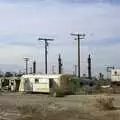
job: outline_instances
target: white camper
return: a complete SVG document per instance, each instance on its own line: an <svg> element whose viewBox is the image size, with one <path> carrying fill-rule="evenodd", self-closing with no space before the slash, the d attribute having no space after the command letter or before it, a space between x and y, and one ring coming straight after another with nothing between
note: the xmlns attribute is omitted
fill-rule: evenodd
<svg viewBox="0 0 120 120"><path fill-rule="evenodd" d="M120 69L115 69L111 71L111 86L113 90L113 92L119 94L120 92Z"/></svg>
<svg viewBox="0 0 120 120"><path fill-rule="evenodd" d="M55 91L59 89L60 91L65 93L66 92L71 92L72 88L71 90L71 86L70 81L71 75L63 75L60 74L56 75L23 75L21 78L21 80L19 90L21 92L37 92L46 93L50 93L52 91L57 92Z"/></svg>
<svg viewBox="0 0 120 120"><path fill-rule="evenodd" d="M111 70L111 81L114 82L120 82L120 69L115 69Z"/></svg>

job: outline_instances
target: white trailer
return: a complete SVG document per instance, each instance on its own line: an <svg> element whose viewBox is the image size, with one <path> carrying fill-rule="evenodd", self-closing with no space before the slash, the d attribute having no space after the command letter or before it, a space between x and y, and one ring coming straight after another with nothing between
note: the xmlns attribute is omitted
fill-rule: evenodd
<svg viewBox="0 0 120 120"><path fill-rule="evenodd" d="M120 82L120 69L115 69L111 70L111 81L114 82Z"/></svg>
<svg viewBox="0 0 120 120"><path fill-rule="evenodd" d="M70 82L71 75L65 75L60 74L56 75L23 75L21 78L19 90L21 92L37 92L46 93L50 93L51 91L56 93L56 89L57 91L58 89L63 93L67 92L71 92L72 90Z"/></svg>
<svg viewBox="0 0 120 120"><path fill-rule="evenodd" d="M120 69L113 69L111 72L111 86L113 89L113 93L120 93Z"/></svg>

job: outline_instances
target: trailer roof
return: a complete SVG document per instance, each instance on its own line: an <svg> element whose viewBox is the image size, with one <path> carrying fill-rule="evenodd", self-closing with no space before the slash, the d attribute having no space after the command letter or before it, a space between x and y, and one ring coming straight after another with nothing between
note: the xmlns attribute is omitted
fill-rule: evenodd
<svg viewBox="0 0 120 120"><path fill-rule="evenodd" d="M22 78L58 78L62 76L70 76L66 74L67 75L63 74L57 74L53 75L52 73L52 75L48 74L48 75L41 74L37 74L33 75L34 74L30 74L26 75L23 75Z"/></svg>

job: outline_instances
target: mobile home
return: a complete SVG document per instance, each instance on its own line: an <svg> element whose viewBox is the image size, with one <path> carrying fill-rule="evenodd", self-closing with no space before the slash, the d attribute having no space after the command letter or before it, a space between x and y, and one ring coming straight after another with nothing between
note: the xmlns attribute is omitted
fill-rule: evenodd
<svg viewBox="0 0 120 120"><path fill-rule="evenodd" d="M111 72L111 81L114 82L120 82L120 69L113 69Z"/></svg>
<svg viewBox="0 0 120 120"><path fill-rule="evenodd" d="M71 75L65 75L60 74L56 75L23 75L21 78L21 80L19 90L21 92L39 92L44 93L57 92L55 91L59 89L62 92L64 93L69 92L71 92L72 88L71 87L70 81L71 77Z"/></svg>
<svg viewBox="0 0 120 120"><path fill-rule="evenodd" d="M19 91L20 79L19 77L1 77L0 80L0 89L3 90L13 91L14 92Z"/></svg>

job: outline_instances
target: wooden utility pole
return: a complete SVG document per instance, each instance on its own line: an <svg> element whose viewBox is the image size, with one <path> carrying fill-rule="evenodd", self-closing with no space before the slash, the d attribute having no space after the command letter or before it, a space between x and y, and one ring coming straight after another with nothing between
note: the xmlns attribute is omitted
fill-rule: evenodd
<svg viewBox="0 0 120 120"><path fill-rule="evenodd" d="M76 36L78 41L78 76L80 79L80 40L83 39L84 39L85 35L86 34L73 34L73 33L70 35L75 36ZM76 40L76 39L75 38L75 40Z"/></svg>
<svg viewBox="0 0 120 120"><path fill-rule="evenodd" d="M47 51L48 45L48 41L53 41L55 39L42 38L38 38L39 41L44 41L45 43L45 74L47 74L47 57L48 49Z"/></svg>

